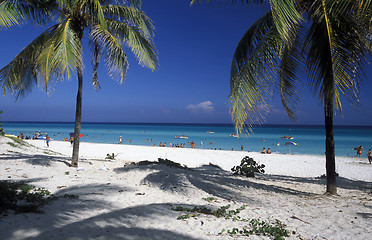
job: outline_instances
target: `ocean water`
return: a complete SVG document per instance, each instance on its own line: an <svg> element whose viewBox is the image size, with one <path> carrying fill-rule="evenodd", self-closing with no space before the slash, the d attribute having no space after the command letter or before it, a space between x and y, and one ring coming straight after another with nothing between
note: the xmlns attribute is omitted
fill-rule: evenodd
<svg viewBox="0 0 372 240"><path fill-rule="evenodd" d="M253 129L253 133L238 138L229 136L235 132L233 125L209 124L170 124L96 123L83 123L81 133L85 135L81 138L81 142L105 143L118 144L120 135L123 137L123 144L143 145L148 146L159 145L160 142L165 143L179 144L184 143L188 149L190 141L195 142L198 149L217 149L239 151L243 145L245 151L261 151L263 147L269 148L274 152L289 154L301 154L324 155L325 149L325 131L323 126L277 125L268 125L258 126ZM365 150L362 157L366 157L366 153L372 146L372 126L367 127L355 126L335 126L334 131L336 151L336 156L349 156L354 157L356 154L355 147L362 145ZM7 134L19 135L22 131L25 136L33 136L36 132L48 133L53 140L63 140L63 138L68 138L69 133L74 131L74 123L67 123L6 122L1 125ZM280 138L283 136L293 136L291 140ZM183 135L187 136L188 139L174 138ZM291 144L285 145L290 141L295 142L297 146Z"/></svg>

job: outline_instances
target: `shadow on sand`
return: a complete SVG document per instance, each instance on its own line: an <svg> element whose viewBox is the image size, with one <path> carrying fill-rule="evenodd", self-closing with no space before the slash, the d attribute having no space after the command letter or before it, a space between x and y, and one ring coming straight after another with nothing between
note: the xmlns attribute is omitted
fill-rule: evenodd
<svg viewBox="0 0 372 240"><path fill-rule="evenodd" d="M151 221L158 219L170 218L176 221L177 213L173 212L170 206L174 203L157 203L127 207L123 204L123 208L109 208L112 202L106 202L102 195L116 196L116 194L133 194L135 189L112 184L87 184L62 189L53 194L58 198L52 203L44 207L45 214L33 214L11 215L3 217L0 230L1 239L20 239L16 237L19 233L30 231L38 233L33 236L24 234L22 239L154 239L196 239L184 234L170 231L165 229L158 229L152 228ZM296 183L308 183L320 185L325 185L325 180L321 178L305 178L259 174L256 180L234 175L215 166L209 165L191 169L181 169L153 163L143 165L132 165L128 167L117 168L113 171L118 174L125 174L134 171L147 171L148 175L143 179L141 183L150 183L163 190L185 194L189 192L190 187L195 188L222 199L244 202L258 202L248 195L250 188L263 190L268 192L296 196L318 196L318 194L300 191L293 188L280 186L277 182ZM2 161L23 159L30 164L36 165L49 166L55 162L61 162L67 165L68 158L62 157L38 155L16 154L0 156ZM359 190L371 191L371 183L343 178L338 178L339 188L355 189L357 185ZM80 211L92 216L82 219L79 215ZM359 213L362 218L371 218L370 213ZM21 221L23 225L11 224ZM38 180L27 179L30 182ZM173 223L168 219L170 225Z"/></svg>
<svg viewBox="0 0 372 240"><path fill-rule="evenodd" d="M264 190L268 192L301 196L315 196L320 194L308 192L298 190L294 188L280 186L280 182L292 184L301 183L315 184L321 186L326 186L326 182L325 178L317 177L296 177L280 175L262 174L257 174L256 178L249 178L241 176L232 175L232 172L225 171L217 166L211 165L205 165L199 168L183 169L165 166L157 163L144 161L148 164L132 165L127 167L117 168L113 170L119 174L137 170L147 171L151 170L155 170L146 177L142 182L154 184L164 191L179 192L187 193L189 185L195 187L217 197L228 200L249 201L253 200L246 195L246 189L251 188ZM337 181L338 187L344 189L355 189L363 191L371 192L372 188L372 183L363 181L353 180L341 177L337 177ZM245 195L240 191L245 188Z"/></svg>
<svg viewBox="0 0 372 240"><path fill-rule="evenodd" d="M25 154L17 152L11 152L11 154L4 154L0 155L0 157L1 161L14 160L25 160L26 163L33 165L39 166L43 166L47 167L52 165L54 163L59 162L63 163L67 166L70 166L71 159L70 157L60 156L49 155L37 154ZM81 158L78 160L81 162L89 162L88 160Z"/></svg>
<svg viewBox="0 0 372 240"><path fill-rule="evenodd" d="M58 198L49 205L44 207L45 214L32 214L10 215L2 218L8 222L17 222L23 224L11 224L5 228L3 224L1 231L1 239L20 239L16 237L19 233L38 232L33 236L29 236L33 234L25 234L22 239L79 239L79 240L92 239L177 239L192 240L196 238L167 230L151 228L151 224L146 224L146 222L160 216L169 215L176 221L175 213L171 210L170 203L153 204L130 207L110 211L109 206L110 203L103 200L100 195L105 194L109 194L121 192L123 194L133 194L132 189L125 188L114 185L101 184L95 185L94 184L62 189L54 194ZM92 217L81 219L79 212L84 212L84 215L91 213ZM29 221L23 221L26 217Z"/></svg>

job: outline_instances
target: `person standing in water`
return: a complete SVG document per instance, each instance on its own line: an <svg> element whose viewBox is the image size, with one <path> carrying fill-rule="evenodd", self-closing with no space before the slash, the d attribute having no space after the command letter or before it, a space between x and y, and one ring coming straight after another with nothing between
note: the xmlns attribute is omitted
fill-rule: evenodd
<svg viewBox="0 0 372 240"><path fill-rule="evenodd" d="M361 154L363 150L363 148L360 144L360 146L353 149L357 151L356 157L361 157Z"/></svg>
<svg viewBox="0 0 372 240"><path fill-rule="evenodd" d="M50 138L47 133L46 138L46 142L48 148L49 146Z"/></svg>
<svg viewBox="0 0 372 240"><path fill-rule="evenodd" d="M368 152L367 151L367 155L370 165L372 162L372 153L370 148Z"/></svg>

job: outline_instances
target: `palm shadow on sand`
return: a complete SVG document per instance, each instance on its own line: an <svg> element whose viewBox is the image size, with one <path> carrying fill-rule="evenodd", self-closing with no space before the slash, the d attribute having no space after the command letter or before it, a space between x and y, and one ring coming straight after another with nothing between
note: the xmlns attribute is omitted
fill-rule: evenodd
<svg viewBox="0 0 372 240"><path fill-rule="evenodd" d="M39 232L34 236L25 237L22 239L82 239L186 239L194 240L194 238L185 234L174 232L164 229L151 228L151 224L142 224L158 218L176 219L178 214L171 210L172 203L159 203L127 207L123 202L123 207L110 209L111 202L106 202L101 195L130 194L135 194L135 189L112 184L86 184L62 189L53 194L58 198L43 208L46 214L27 214L3 216L4 220L11 223L22 222L22 225L16 224L4 225L0 222L0 234L2 239L14 239L19 232L35 231ZM133 171L147 171L148 175L141 182L150 183L165 191L171 191L183 194L188 194L190 186L222 199L246 202L258 202L249 196L249 188L262 189L268 192L299 196L310 196L314 194L272 184L270 182L279 182L324 184L324 179L318 178L303 178L261 174L257 176L258 181L239 176L234 176L229 172L211 165L190 169L181 169L153 163L145 165L135 165L113 169L118 174L124 174ZM65 164L66 158L53 156L17 154L15 155L2 155L1 160L14 160L25 159L29 164L47 166L54 164ZM370 191L372 183L339 178L340 187L347 189L353 189L357 185L362 189ZM80 218L80 212L88 213L92 212L91 217ZM360 216L364 218L370 218L371 214L360 212ZM41 181L43 179L27 179L27 182ZM60 237L58 233L63 233Z"/></svg>
<svg viewBox="0 0 372 240"><path fill-rule="evenodd" d="M193 187L201 190L211 195L228 200L234 200L244 202L249 202L256 201L247 194L247 189L252 188L265 190L269 192L284 194L297 195L302 196L310 193L270 184L266 184L260 183L249 178L234 175L213 165L205 165L197 168L189 169L182 169L166 166L156 163L149 163L144 165L143 164L113 169L118 174L139 170L144 171L149 171L149 174L143 179L143 183L150 183L165 191L177 192L187 194L190 187Z"/></svg>
<svg viewBox="0 0 372 240"><path fill-rule="evenodd" d="M123 194L134 194L134 190L120 186L108 184L91 184L61 189L54 194L54 201L50 204L43 207L44 214L36 214L32 213L3 216L9 222L22 222L22 225L18 224L12 224L5 227L0 222L1 235L1 239L15 239L16 235L22 232L26 233L29 231L38 232L33 236L21 238L30 240L37 239L77 239L81 240L90 239L174 239L194 240L195 238L182 234L163 229L155 229L145 224L140 228L142 221L150 221L155 218L159 217L170 216L175 222L178 214L171 210L171 203L151 204L132 207L127 207L123 204L123 208L119 209L110 210L110 203L103 200L101 195ZM80 217L80 211L86 214L92 212L91 217L84 218ZM33 178L28 181L33 182Z"/></svg>
<svg viewBox="0 0 372 240"><path fill-rule="evenodd" d="M301 191L294 188L288 187L288 185L295 185L299 183L305 183L318 185L325 188L326 183L325 178L319 177L297 177L281 175L263 174L257 174L256 178L249 178L242 176L237 176L214 165L204 165L198 168L186 169L182 169L163 165L156 162L152 162L144 161L146 164L132 165L128 167L117 168L113 170L119 174L137 170L146 171L152 171L143 179L143 183L150 183L155 185L165 191L178 192L187 194L189 187L194 187L204 191L209 194L227 200L234 200L246 202L253 201L246 192L248 188L258 189L273 193L295 195L300 197L307 196L319 196L319 194L305 191ZM341 177L337 178L338 187L344 189L357 189L362 191L371 192L372 188L372 183L370 182L349 179ZM281 182L286 184L287 187L279 186Z"/></svg>
<svg viewBox="0 0 372 240"><path fill-rule="evenodd" d="M17 160L17 161L21 160L25 160L25 162L32 165L43 166L47 167L52 165L53 163L58 162L62 162L67 166L71 165L69 163L70 159L68 157L58 156L49 155L37 154L26 154L15 152L11 154L2 154L0 157L1 161L13 160Z"/></svg>

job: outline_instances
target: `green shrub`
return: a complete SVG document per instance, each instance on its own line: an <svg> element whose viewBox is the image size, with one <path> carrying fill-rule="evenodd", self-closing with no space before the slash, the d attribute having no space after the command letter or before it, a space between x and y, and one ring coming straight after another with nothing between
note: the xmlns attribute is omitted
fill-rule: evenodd
<svg viewBox="0 0 372 240"><path fill-rule="evenodd" d="M274 223L271 223L266 221L262 221L259 219L252 219L249 223L249 229L245 228L241 229L237 228L232 228L231 230L227 230L227 232L224 228L221 233L219 234L221 234L226 231L229 235L242 235L246 236L255 235L269 236L273 237L274 240L284 240L285 238L290 236L290 231L284 228L287 227L277 219L276 219Z"/></svg>
<svg viewBox="0 0 372 240"><path fill-rule="evenodd" d="M106 158L104 159L115 160L115 156L113 152L112 154L107 153Z"/></svg>
<svg viewBox="0 0 372 240"><path fill-rule="evenodd" d="M48 199L44 197L50 195L49 191L43 188L37 188L33 185L29 185L23 182L0 181L0 213L4 213L8 210L13 210L17 213L30 212L40 212L39 208L46 203Z"/></svg>
<svg viewBox="0 0 372 240"><path fill-rule="evenodd" d="M265 172L263 168L266 166L263 164L259 165L258 163L248 156L245 156L241 161L241 162L240 166L235 166L231 169L234 173L236 175L243 175L247 177L255 177L255 173L263 173Z"/></svg>

